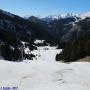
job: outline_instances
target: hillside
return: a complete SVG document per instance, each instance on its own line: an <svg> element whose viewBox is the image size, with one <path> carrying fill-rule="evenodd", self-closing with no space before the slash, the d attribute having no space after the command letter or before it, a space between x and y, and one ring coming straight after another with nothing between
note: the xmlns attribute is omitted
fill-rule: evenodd
<svg viewBox="0 0 90 90"><path fill-rule="evenodd" d="M0 54L4 59L12 61L18 61L16 60L20 61L18 60L23 61L21 60L25 59L25 55L24 48L29 47L31 51L32 50L37 48L36 47L34 44L34 41L37 39L45 40L46 42L50 43L51 40L52 42L54 38L43 28L38 24L34 22L27 20L21 17L10 13L2 10L0 10L0 53L2 54ZM16 53L17 51L17 54L15 58L14 55L15 57L14 53ZM25 44L24 46L22 42L25 42ZM7 55L8 53L8 57Z"/></svg>
<svg viewBox="0 0 90 90"><path fill-rule="evenodd" d="M63 51L61 52L63 53L58 54L56 57L56 59L57 61L62 60L66 62L76 61L77 60L81 58L83 58L87 56L90 56L90 46L89 48L90 44L90 18L84 18L86 19L79 21L81 22L77 22L75 26L67 33L66 34L65 36L67 37L65 38L69 40L67 44L66 42L66 45Z"/></svg>

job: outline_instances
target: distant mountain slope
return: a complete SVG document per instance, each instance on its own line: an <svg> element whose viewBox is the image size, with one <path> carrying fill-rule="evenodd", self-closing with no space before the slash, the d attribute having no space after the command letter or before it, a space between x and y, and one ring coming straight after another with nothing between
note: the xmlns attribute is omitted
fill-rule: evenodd
<svg viewBox="0 0 90 90"><path fill-rule="evenodd" d="M64 60L65 62L69 62L79 60L77 59L83 58L87 56L90 56L90 18L85 18L85 19L78 22L76 24L68 33L67 32L65 38L69 40L68 44L67 42L64 49L61 53L56 56L56 60L59 61L60 60Z"/></svg>
<svg viewBox="0 0 90 90"><path fill-rule="evenodd" d="M4 11L0 10L0 31L3 30L5 31L3 32L7 31L5 32L11 33L15 35L17 35L15 36L19 39L24 39L25 41L26 37L28 41L30 36L31 38L31 29L29 25L28 26L28 21L20 17L9 13Z"/></svg>
<svg viewBox="0 0 90 90"><path fill-rule="evenodd" d="M73 26L76 21L79 21L80 18L75 16L72 16L64 18L57 19L53 19L49 22L45 21L42 21L44 20L33 16L32 15L29 19L29 21L33 22L38 25L42 27L44 31L45 30L47 32L49 32L47 33L58 41L58 43L62 41L61 40L62 36L68 32ZM40 30L39 29L39 31L40 31Z"/></svg>

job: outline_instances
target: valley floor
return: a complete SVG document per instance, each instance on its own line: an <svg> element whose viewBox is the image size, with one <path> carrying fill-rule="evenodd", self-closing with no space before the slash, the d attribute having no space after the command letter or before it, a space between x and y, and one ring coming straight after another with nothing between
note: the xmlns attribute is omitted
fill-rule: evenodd
<svg viewBox="0 0 90 90"><path fill-rule="evenodd" d="M12 62L1 60L0 63L0 88L3 87L9 87L12 88L7 90L90 90L90 63L86 62L76 62L68 64L57 62L56 63L55 58L56 54L60 52L62 50L58 50L53 47L39 47L38 50L31 52L37 55L37 57L32 61L24 60L26 61L20 62ZM17 87L17 89L12 89L13 87Z"/></svg>

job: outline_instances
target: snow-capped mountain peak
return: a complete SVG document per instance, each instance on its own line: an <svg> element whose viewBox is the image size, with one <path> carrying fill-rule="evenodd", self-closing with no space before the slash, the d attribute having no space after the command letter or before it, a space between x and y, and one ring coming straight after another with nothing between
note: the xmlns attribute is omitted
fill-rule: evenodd
<svg viewBox="0 0 90 90"><path fill-rule="evenodd" d="M87 17L90 17L90 12L86 12L88 13L81 14L81 18L84 19Z"/></svg>

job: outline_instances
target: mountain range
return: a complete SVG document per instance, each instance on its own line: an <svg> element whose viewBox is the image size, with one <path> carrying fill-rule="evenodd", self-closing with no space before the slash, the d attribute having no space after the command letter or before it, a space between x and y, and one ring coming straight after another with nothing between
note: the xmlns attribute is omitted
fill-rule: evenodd
<svg viewBox="0 0 90 90"><path fill-rule="evenodd" d="M30 16L29 18L24 18L10 13L2 10L0 10L0 53L3 58L9 60L15 60L15 61L19 59L19 60L23 60L25 57L24 48L25 48L22 42L24 42L28 44L24 44L29 47L31 50L36 49L36 47L37 45L33 42L38 39L43 40L45 40L44 44L56 45L59 47L57 48L63 49L62 53L61 53L56 56L56 60L58 61L62 59L67 60L65 61L71 60L73 61L74 59L76 60L77 59L83 57L87 55L89 55L89 50L87 54L86 52L88 51L84 48L89 46L87 46L89 43L89 37L90 31L89 33L90 27L90 18L86 16L82 19L82 17L76 16L69 16L58 18L59 19L54 18L54 19L49 17L43 18L38 18L34 16ZM80 49L77 55L77 52L75 57L72 55L74 49L73 48L77 48L77 50ZM72 51L69 52L69 51L72 46ZM15 57L14 56L15 53L18 53ZM80 54L83 52L85 52L85 54ZM7 53L11 54L7 56ZM69 56L69 57L65 57L68 55L69 54ZM87 43L83 41L85 41L86 39ZM78 46L74 47L76 43L76 45ZM72 58L70 56L74 57L74 58L75 59ZM84 43L86 44L82 44L82 42ZM12 53L13 51L13 55L11 55ZM81 47L83 48L78 48ZM87 35L87 39L86 37ZM78 45L77 43L78 41ZM84 39L81 39L82 38ZM81 55L83 56L80 56Z"/></svg>

